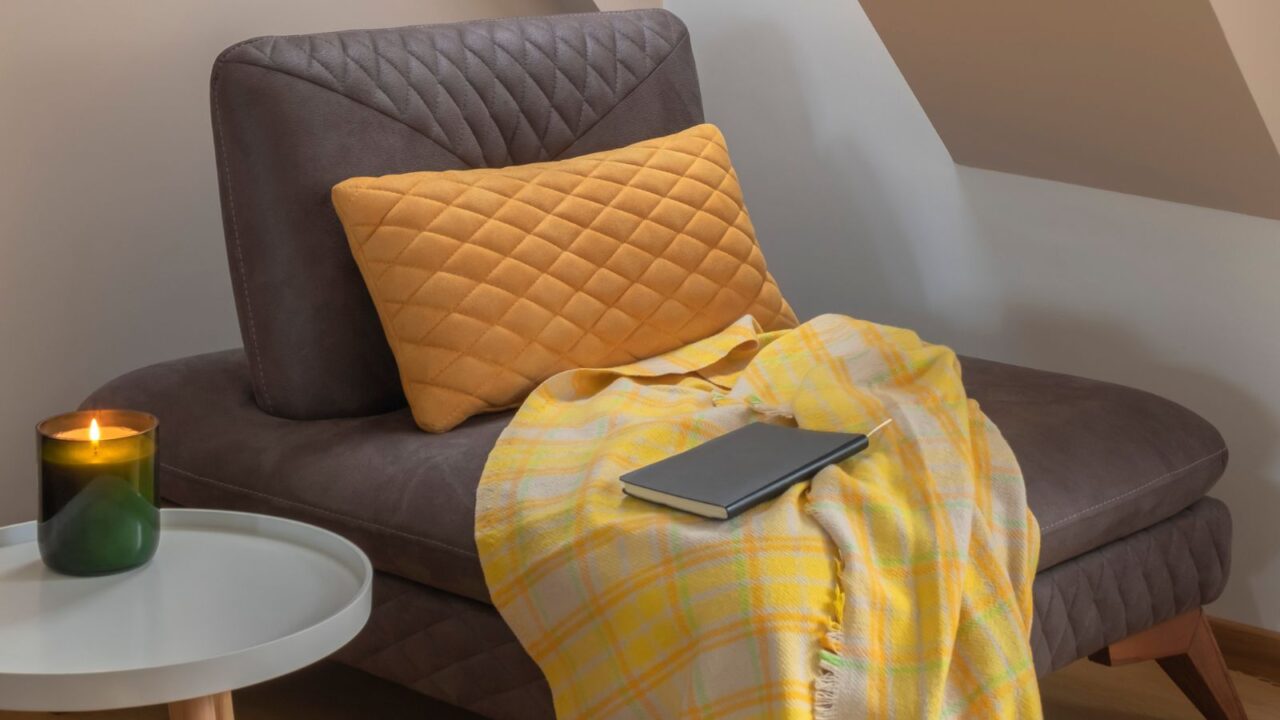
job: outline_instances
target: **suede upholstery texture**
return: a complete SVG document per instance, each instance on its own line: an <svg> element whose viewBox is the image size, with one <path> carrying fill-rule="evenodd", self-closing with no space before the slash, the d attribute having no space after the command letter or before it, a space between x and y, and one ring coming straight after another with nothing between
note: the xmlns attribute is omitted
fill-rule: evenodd
<svg viewBox="0 0 1280 720"><path fill-rule="evenodd" d="M475 490L486 458L511 413L476 416L449 433L429 435L418 430L407 408L364 418L298 421L272 417L256 406L244 351L232 350L171 361L136 371L105 385L85 402L86 407L129 407L150 411L162 420L158 486L165 500L180 505L262 512L314 523L350 538L368 553L378 573L371 624L338 658L361 668L491 718L550 718L550 692L537 669L489 603L472 533ZM1038 672L1045 674L1121 638L1217 598L1225 586L1230 565L1230 517L1224 504L1203 495L1221 475L1225 461L1220 434L1200 417L1173 402L1130 388L961 356L966 390L1002 429L1023 467L1031 509L1044 527L1039 571L1034 585L1035 613L1032 642Z"/></svg>
<svg viewBox="0 0 1280 720"><path fill-rule="evenodd" d="M444 435L424 435L414 426L373 308L328 201L329 187L345 178L439 167L499 165L587 153L674 132L702 121L697 80L684 26L665 11L637 11L258 39L234 47L219 57L213 80L214 123L229 257L246 349L196 356L144 368L110 382L86 400L85 407L127 407L150 411L161 419L158 490L171 503L264 512L311 522L344 534L367 551L378 570L370 625L337 656L344 661L487 717L533 720L552 716L546 682L487 601L472 535L474 490L487 454L507 421L507 413L477 416ZM1044 531L1031 644L1041 674L1219 596L1229 575L1231 523L1225 505L1203 496L1224 471L1226 452L1221 435L1199 416L1171 402L1130 388L970 358L961 358L966 388L1004 433L1024 470L1029 502Z"/></svg>
<svg viewBox="0 0 1280 720"><path fill-rule="evenodd" d="M229 47L215 62L211 84L211 107L227 248L238 314L259 405L270 414L299 419L368 415L405 406L393 357L330 201L331 187L347 178L426 170L505 166L573 157L675 132L702 122L700 95L686 27L668 12L638 11L607 14L596 13L254 39Z"/></svg>
<svg viewBox="0 0 1280 720"><path fill-rule="evenodd" d="M1048 568L1171 516L1204 496L1225 471L1228 455L1224 439L1210 423L1184 407L1153 394L1114 384L967 357L962 358L965 388L1001 430L1015 452L1027 483L1030 506L1040 523L1042 538L1039 568Z"/></svg>
<svg viewBox="0 0 1280 720"><path fill-rule="evenodd" d="M768 331L793 327L797 321L765 265L722 134L714 125L699 125L681 132L575 158L501 168L421 172L349 179L333 187L333 201L390 343L413 416L423 430L444 433L472 415L515 407L542 381L563 370L616 366L661 354L715 334L749 313Z"/></svg>
<svg viewBox="0 0 1280 720"><path fill-rule="evenodd" d="M488 600L473 537L475 492L487 455L511 416L509 412L476 417L445 434L421 434L407 409L361 418L295 421L269 416L254 404L244 352L228 351L183 359L142 369L108 384L86 402L99 407L125 406L151 412L161 419L166 439L159 449L161 495L179 504L267 511L319 524L349 537L369 553L375 568L481 601ZM965 389L1004 433L1023 469L1030 507L1043 529L1039 568L1047 569L1166 519L1203 497L1224 471L1226 459L1222 438L1207 421L1176 403L1132 388L961 356Z"/></svg>

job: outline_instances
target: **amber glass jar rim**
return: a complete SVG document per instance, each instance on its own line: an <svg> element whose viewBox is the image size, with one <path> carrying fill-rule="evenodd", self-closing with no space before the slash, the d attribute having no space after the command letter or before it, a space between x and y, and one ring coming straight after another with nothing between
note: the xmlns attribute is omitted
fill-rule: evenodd
<svg viewBox="0 0 1280 720"><path fill-rule="evenodd" d="M153 414L142 411L123 409L92 409L67 412L48 417L36 424L36 429L39 434L50 439L59 439L58 434L65 431L85 427L92 418L97 417L100 425L113 425L126 427L138 434L147 434L155 431L159 424L158 418Z"/></svg>

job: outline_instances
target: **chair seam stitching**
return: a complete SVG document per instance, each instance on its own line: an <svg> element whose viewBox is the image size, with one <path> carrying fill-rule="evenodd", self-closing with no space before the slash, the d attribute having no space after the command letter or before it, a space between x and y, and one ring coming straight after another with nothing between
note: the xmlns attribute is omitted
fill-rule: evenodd
<svg viewBox="0 0 1280 720"><path fill-rule="evenodd" d="M1226 446L1213 453L1196 460L1180 468L1166 473L1124 493L1081 510L1066 517L1060 519L1042 529L1042 533L1047 533L1070 521L1097 510L1123 500L1152 486L1170 479L1187 471L1200 464L1224 454L1227 450Z"/></svg>
<svg viewBox="0 0 1280 720"><path fill-rule="evenodd" d="M660 70L668 63L678 50L689 44L689 36L686 31L672 47L670 51L641 79L637 82L635 86L622 97L617 100L611 108L593 122L590 127L581 130L570 144L554 155L552 159L561 159L576 146L597 127L612 115L627 101L636 93Z"/></svg>
<svg viewBox="0 0 1280 720"><path fill-rule="evenodd" d="M223 133L223 120L220 109L220 86L224 64L220 62L212 82L214 125L217 136L217 144L223 167L223 175L226 181L228 212L231 222L232 237L234 241L240 278L240 293L244 301L254 356L254 364L262 390L263 400L269 413L274 410L261 359L261 349L256 332L256 326L245 268L243 250L238 227L238 217L236 212L231 168L227 158L226 144Z"/></svg>

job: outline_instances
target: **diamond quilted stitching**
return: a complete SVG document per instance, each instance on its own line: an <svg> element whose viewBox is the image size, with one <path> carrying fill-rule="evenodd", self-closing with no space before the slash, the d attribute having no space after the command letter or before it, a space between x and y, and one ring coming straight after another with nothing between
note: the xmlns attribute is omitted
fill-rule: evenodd
<svg viewBox="0 0 1280 720"><path fill-rule="evenodd" d="M710 335L749 312L766 328L790 327L796 320L765 268L721 134L708 124L670 136L566 161L493 170L451 171L351 179L334 188L334 200L400 366L402 382L421 427L444 431L474 413L514 405L541 380L568 367L606 367L657 354Z"/></svg>
<svg viewBox="0 0 1280 720"><path fill-rule="evenodd" d="M291 74L341 94L404 122L470 167L496 166L550 159L561 154L632 91L684 40L685 30L673 16L657 13L618 13L605 22L598 15L562 16L555 19L527 18L518 23L499 21L436 26L427 34L420 27L267 38L241 46L224 61L256 65Z"/></svg>
<svg viewBox="0 0 1280 720"><path fill-rule="evenodd" d="M374 604L369 622L357 638L336 654L340 661L454 705L481 713L484 717L524 720L553 717L549 690L535 663L525 654L498 615L489 607L377 572L374 582Z"/></svg>
<svg viewBox="0 0 1280 720"><path fill-rule="evenodd" d="M1032 639L1038 673L1042 675L1130 635L1215 599L1224 587L1229 563L1230 520L1225 505L1208 497L1161 523L1038 573L1035 583L1035 617Z"/></svg>

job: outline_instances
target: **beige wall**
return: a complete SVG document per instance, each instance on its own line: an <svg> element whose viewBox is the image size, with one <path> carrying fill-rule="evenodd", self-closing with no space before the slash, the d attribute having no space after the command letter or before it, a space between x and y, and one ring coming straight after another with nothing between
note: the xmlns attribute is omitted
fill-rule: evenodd
<svg viewBox="0 0 1280 720"><path fill-rule="evenodd" d="M1232 51L1274 141L1280 148L1280 83L1276 76L1280 63L1280 41L1276 38L1280 23L1280 3L1275 0L1212 0L1213 6Z"/></svg>
<svg viewBox="0 0 1280 720"><path fill-rule="evenodd" d="M1276 82L1266 82L1266 68L1276 68L1279 11L1263 11L1256 0L1219 0L1219 13L1233 21L1234 49L1209 0L1080 0L1036 3L1023 0L972 0L940 3L932 0L860 0L878 32L956 163L1280 219L1280 156L1250 87L1268 102ZM1257 82L1248 82L1236 55L1248 60Z"/></svg>
<svg viewBox="0 0 1280 720"><path fill-rule="evenodd" d="M1280 630L1280 546L1275 517L1280 511L1280 330L1276 314L1280 304L1280 222L1003 173L957 167L856 0L815 0L793 4L756 0L665 0L690 26L709 119L723 126L764 250L783 290L802 313L842 312L919 329L927 337L972 354L1126 383L1171 397L1205 415L1224 432L1233 454L1227 475L1212 492L1229 503L1236 521L1232 585L1212 612ZM1280 67L1271 67L1270 83L1280 83Z"/></svg>
<svg viewBox="0 0 1280 720"><path fill-rule="evenodd" d="M588 0L269 0L134 0L130 2L62 0L0 2L0 317L0 524L35 517L34 423L44 416L74 408L89 391L117 374L158 360L240 345L225 260L208 114L208 77L212 60L223 47L250 36L457 20L475 17L595 9Z"/></svg>

